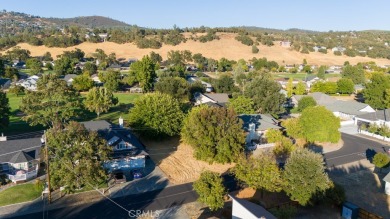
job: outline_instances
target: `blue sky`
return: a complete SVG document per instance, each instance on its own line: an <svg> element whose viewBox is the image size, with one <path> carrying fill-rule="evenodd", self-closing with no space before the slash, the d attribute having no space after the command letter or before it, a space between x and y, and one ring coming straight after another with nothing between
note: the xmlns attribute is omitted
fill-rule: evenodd
<svg viewBox="0 0 390 219"><path fill-rule="evenodd" d="M93 0L64 0L60 1L54 0L23 0L19 1L11 0L1 0L0 9L22 12L43 17L58 17L65 18L79 16L99 15L105 16L139 26L159 28L172 28L174 24L180 27L193 27L202 25L211 27L252 26L281 29L297 28L320 31L337 30L366 30L373 29L390 30L390 14L388 10L390 6L390 1L386 0L365 1L361 0L277 0L262 1L258 0L184 0L132 0L113 1Z"/></svg>

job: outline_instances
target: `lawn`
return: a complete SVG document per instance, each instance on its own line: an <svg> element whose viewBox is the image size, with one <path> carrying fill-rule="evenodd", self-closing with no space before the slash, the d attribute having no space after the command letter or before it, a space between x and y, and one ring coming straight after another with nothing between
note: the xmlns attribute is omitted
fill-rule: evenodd
<svg viewBox="0 0 390 219"><path fill-rule="evenodd" d="M16 122L21 122L21 117L16 116L17 112L19 111L19 107L21 103L21 100L24 95L16 96L15 94L7 93L7 96L9 100L9 105L11 109L11 114L10 121L11 123Z"/></svg>
<svg viewBox="0 0 390 219"><path fill-rule="evenodd" d="M290 78L290 77L294 79L300 80L304 80L307 76L315 75L315 74L297 73L274 73L276 74L272 74L276 77L274 78ZM325 74L325 77L328 78L339 78L342 76L339 74Z"/></svg>
<svg viewBox="0 0 390 219"><path fill-rule="evenodd" d="M38 189L37 188L33 183L25 183L27 184L18 185L4 190L4 191L0 192L0 206L8 205L23 202L30 201L40 197L42 190Z"/></svg>

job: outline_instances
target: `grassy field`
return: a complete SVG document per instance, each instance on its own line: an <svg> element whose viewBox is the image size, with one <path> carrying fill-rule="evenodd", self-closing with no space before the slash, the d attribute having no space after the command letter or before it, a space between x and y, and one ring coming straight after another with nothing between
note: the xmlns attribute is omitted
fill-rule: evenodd
<svg viewBox="0 0 390 219"><path fill-rule="evenodd" d="M24 202L33 200L39 197L40 197L42 191L36 187L33 183L26 183L28 184L17 185L0 192L0 206L8 205L16 203Z"/></svg>
<svg viewBox="0 0 390 219"><path fill-rule="evenodd" d="M290 78L290 77L294 79L300 80L304 80L307 76L315 75L315 74L297 73L274 73L274 78ZM341 75L339 74L326 74L325 76L327 79L332 78L341 78Z"/></svg>

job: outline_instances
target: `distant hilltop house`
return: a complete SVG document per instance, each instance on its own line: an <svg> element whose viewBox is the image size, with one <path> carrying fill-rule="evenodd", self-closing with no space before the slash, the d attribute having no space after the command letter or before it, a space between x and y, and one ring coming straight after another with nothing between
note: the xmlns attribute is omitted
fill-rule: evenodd
<svg viewBox="0 0 390 219"><path fill-rule="evenodd" d="M204 104L215 107L225 107L228 102L229 102L229 98L228 94L224 93L208 94L203 94L199 92L198 92L194 94L195 104L196 105L200 105Z"/></svg>
<svg viewBox="0 0 390 219"><path fill-rule="evenodd" d="M97 35L100 37L101 41L106 42L109 36L108 33L101 33Z"/></svg>
<svg viewBox="0 0 390 219"><path fill-rule="evenodd" d="M329 68L324 72L329 73L341 73L343 67L338 65L332 65L334 66L329 66Z"/></svg>
<svg viewBox="0 0 390 219"><path fill-rule="evenodd" d="M339 52L343 53L346 49L346 48L339 46L338 47L334 47L332 48L332 52Z"/></svg>
<svg viewBox="0 0 390 219"><path fill-rule="evenodd" d="M320 50L326 50L327 48L323 46L314 46L313 49L316 53L317 52Z"/></svg>
<svg viewBox="0 0 390 219"><path fill-rule="evenodd" d="M280 46L288 48L291 47L291 42L289 41L284 40L280 42Z"/></svg>
<svg viewBox="0 0 390 219"><path fill-rule="evenodd" d="M346 101L338 100L326 94L320 92L316 92L308 95L295 95L291 98L294 105L297 106L300 99L306 96L311 96L316 102L318 106L323 106L333 113L336 116L342 119L351 121L355 120L357 116L376 111L372 107L367 104L354 101Z"/></svg>
<svg viewBox="0 0 390 219"><path fill-rule="evenodd" d="M43 142L42 138L36 137L32 138L14 139L10 140L5 136L0 136L0 175L4 175L10 180L15 183L25 182L25 181L33 179L37 177L40 161L40 153Z"/></svg>

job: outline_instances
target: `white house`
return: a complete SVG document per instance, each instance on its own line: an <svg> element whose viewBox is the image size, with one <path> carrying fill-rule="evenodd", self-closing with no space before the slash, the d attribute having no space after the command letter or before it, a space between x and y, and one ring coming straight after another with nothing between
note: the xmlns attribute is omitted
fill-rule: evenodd
<svg viewBox="0 0 390 219"><path fill-rule="evenodd" d="M211 84L203 81L201 80L199 79L201 78L195 77L189 77L188 79L187 77L187 82L191 84L199 81L200 82L201 82L206 91L207 92L209 93L213 91L214 90Z"/></svg>
<svg viewBox="0 0 390 219"><path fill-rule="evenodd" d="M276 217L269 212L264 208L261 206L248 201L244 199L237 198L230 195L229 196L232 200L232 219L276 219Z"/></svg>
<svg viewBox="0 0 390 219"><path fill-rule="evenodd" d="M92 81L93 80L96 85L102 85L103 84L99 78L98 74L94 74L92 75L91 76Z"/></svg>
<svg viewBox="0 0 390 219"><path fill-rule="evenodd" d="M332 48L332 52L334 52L338 51L342 53L346 50L346 48L339 46L338 47L334 47Z"/></svg>
<svg viewBox="0 0 390 219"><path fill-rule="evenodd" d="M18 80L20 81L16 82L16 85L23 86L25 89L33 91L37 90L37 82L39 79L39 77L35 75L34 75L32 76L31 76L26 79Z"/></svg>
<svg viewBox="0 0 390 219"><path fill-rule="evenodd" d="M385 110L380 110L363 114L358 116L356 116L355 124L359 125L360 126L362 124L374 124L379 126L384 125L385 125L390 128L390 109L383 109Z"/></svg>
<svg viewBox="0 0 390 219"><path fill-rule="evenodd" d="M313 49L316 53L317 52L320 50L326 50L327 48L323 46L314 46Z"/></svg>
<svg viewBox="0 0 390 219"><path fill-rule="evenodd" d="M42 138L29 138L23 139L7 140L7 137L1 135L0 140L0 175L6 175L6 177L14 183L23 182L37 177L39 167L40 159L40 150L43 143Z"/></svg>
<svg viewBox="0 0 390 219"><path fill-rule="evenodd" d="M388 195L390 195L390 173L388 173L383 179L384 182L385 180L385 193Z"/></svg>
<svg viewBox="0 0 390 219"><path fill-rule="evenodd" d="M286 40L280 42L280 46L288 48L291 47L291 42Z"/></svg>

